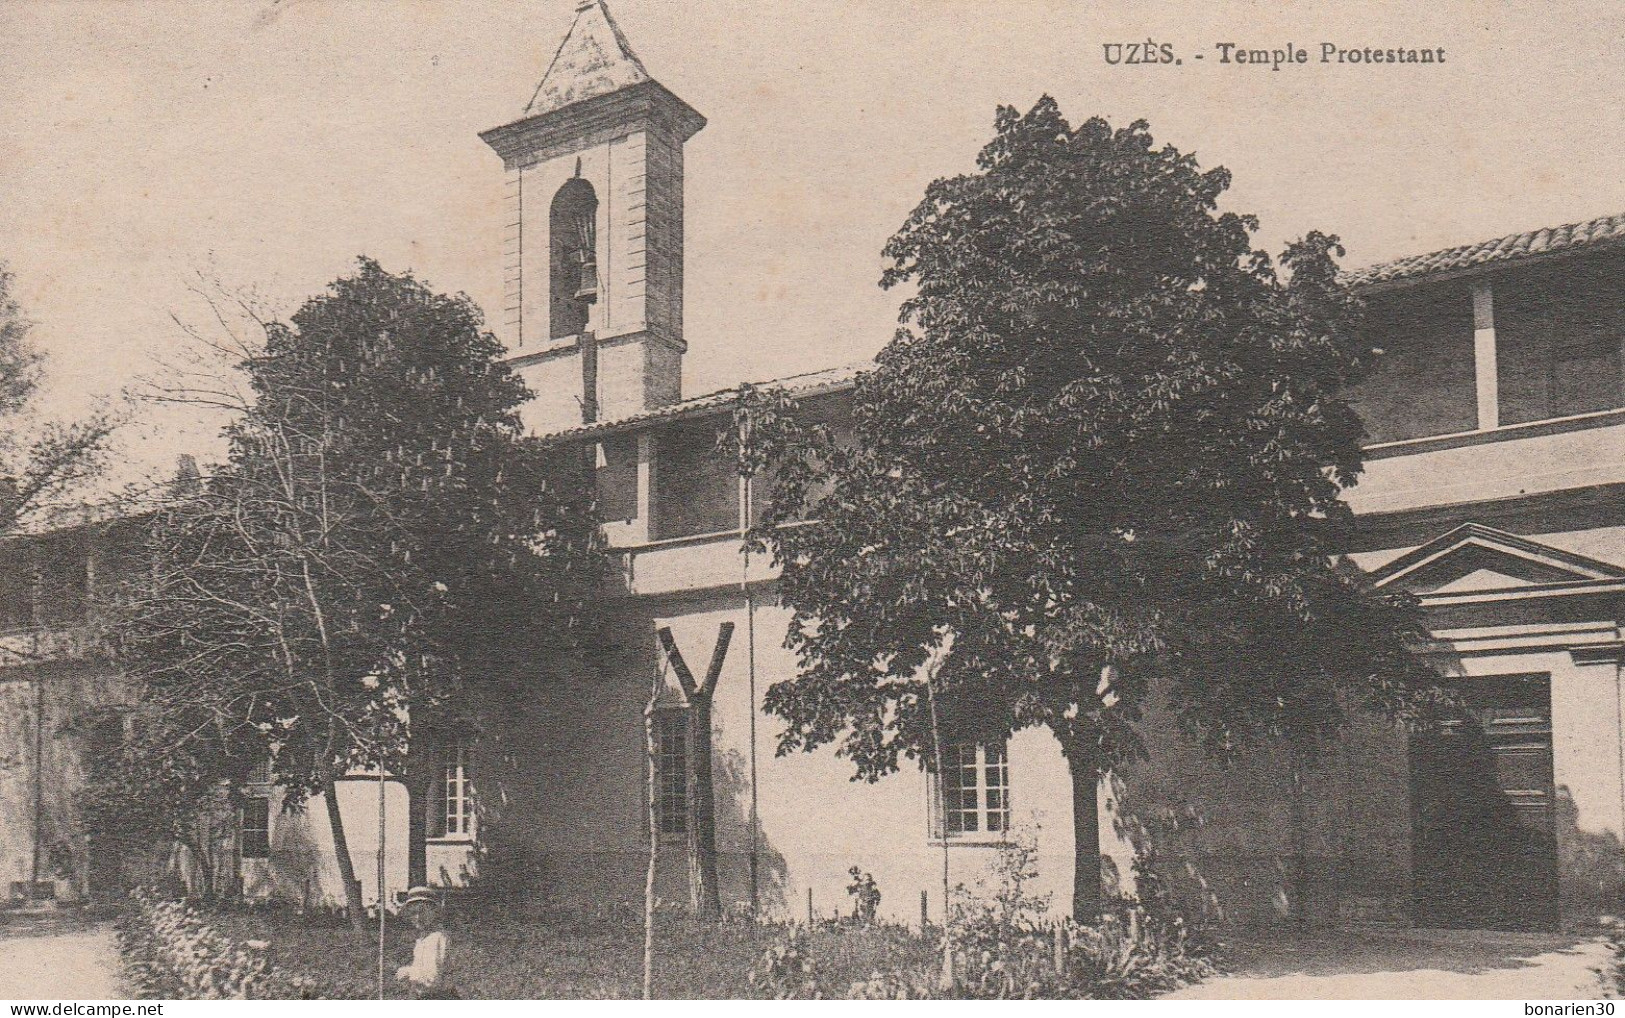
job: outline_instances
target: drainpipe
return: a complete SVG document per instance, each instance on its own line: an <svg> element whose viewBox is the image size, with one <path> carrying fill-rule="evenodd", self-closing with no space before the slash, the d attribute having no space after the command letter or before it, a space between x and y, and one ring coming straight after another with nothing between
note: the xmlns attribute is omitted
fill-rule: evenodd
<svg viewBox="0 0 1625 1018"><path fill-rule="evenodd" d="M1616 740L1621 812L1620 816L1621 830L1621 838L1625 841L1625 652L1617 652L1615 658L1616 680Z"/></svg>
<svg viewBox="0 0 1625 1018"><path fill-rule="evenodd" d="M592 424L598 420L599 412L598 389L598 354L595 333L590 330L584 330L579 337L579 344L582 366L582 418L584 424Z"/></svg>

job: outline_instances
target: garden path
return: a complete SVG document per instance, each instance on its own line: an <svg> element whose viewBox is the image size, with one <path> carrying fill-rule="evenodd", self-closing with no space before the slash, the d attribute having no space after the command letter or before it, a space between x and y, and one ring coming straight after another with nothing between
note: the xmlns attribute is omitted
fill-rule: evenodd
<svg viewBox="0 0 1625 1018"><path fill-rule="evenodd" d="M6 926L0 929L0 1000L69 1001L120 999L126 996L120 987L118 950L110 924L41 920L18 916L8 918Z"/></svg>
<svg viewBox="0 0 1625 1018"><path fill-rule="evenodd" d="M1372 929L1316 932L1299 937L1236 937L1219 956L1226 974L1170 995L1182 999L1455 999L1594 1000L1602 993L1597 969L1609 960L1608 944L1596 939L1572 935L1522 934L1475 931Z"/></svg>

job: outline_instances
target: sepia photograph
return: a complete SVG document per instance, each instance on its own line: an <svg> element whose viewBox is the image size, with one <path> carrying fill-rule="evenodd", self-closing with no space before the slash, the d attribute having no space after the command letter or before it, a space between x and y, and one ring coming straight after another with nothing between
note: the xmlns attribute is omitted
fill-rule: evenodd
<svg viewBox="0 0 1625 1018"><path fill-rule="evenodd" d="M0 996L16 1013L158 1015L175 1002L253 1000L1045 1000L1306 1001L1512 1001L1527 1015L1611 1015L1625 979L1625 8L1609 0L1387 2L1048 0L0 0Z"/></svg>

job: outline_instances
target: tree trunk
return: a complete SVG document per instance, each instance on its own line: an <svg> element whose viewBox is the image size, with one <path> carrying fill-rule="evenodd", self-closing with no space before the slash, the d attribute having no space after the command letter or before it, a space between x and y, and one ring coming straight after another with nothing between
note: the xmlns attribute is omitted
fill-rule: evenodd
<svg viewBox="0 0 1625 1018"><path fill-rule="evenodd" d="M1097 758L1090 747L1079 744L1079 740L1063 740L1063 751L1067 760L1072 783L1073 821L1075 844L1074 867L1073 920L1079 923L1091 923L1099 917L1102 905L1102 891L1098 810L1098 788L1101 772Z"/></svg>
<svg viewBox="0 0 1625 1018"><path fill-rule="evenodd" d="M1304 764L1294 750L1290 774L1289 807L1289 839L1291 858L1288 906L1288 915L1295 924L1302 925L1307 921L1307 908L1309 885L1305 840L1307 818L1303 784Z"/></svg>
<svg viewBox="0 0 1625 1018"><path fill-rule="evenodd" d="M689 856L691 908L694 914L703 918L717 918L721 912L714 810L714 786L712 770L712 697L707 693L692 698L690 714L690 792Z"/></svg>
<svg viewBox="0 0 1625 1018"><path fill-rule="evenodd" d="M344 887L350 926L359 936L368 937L369 931L366 920L361 884L357 876L349 848L336 790L336 781L330 778L325 781L322 791L326 806L338 870Z"/></svg>
<svg viewBox="0 0 1625 1018"><path fill-rule="evenodd" d="M408 744L403 776L407 783L408 794L407 811L408 887L426 886L428 882L427 857L427 839L428 803L432 797L431 784L437 779L432 764L436 754L427 738L412 738Z"/></svg>

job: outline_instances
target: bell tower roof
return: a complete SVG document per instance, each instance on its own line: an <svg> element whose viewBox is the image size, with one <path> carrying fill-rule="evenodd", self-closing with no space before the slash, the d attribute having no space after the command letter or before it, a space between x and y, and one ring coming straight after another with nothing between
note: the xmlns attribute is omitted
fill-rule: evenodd
<svg viewBox="0 0 1625 1018"><path fill-rule="evenodd" d="M588 99L609 94L652 80L602 0L582 0L577 5L575 18L524 110L525 118L549 113Z"/></svg>
<svg viewBox="0 0 1625 1018"><path fill-rule="evenodd" d="M587 137L611 124L657 123L684 142L705 125L705 118L649 74L602 0L578 0L575 18L518 120L481 133L481 137L508 161L553 145Z"/></svg>

